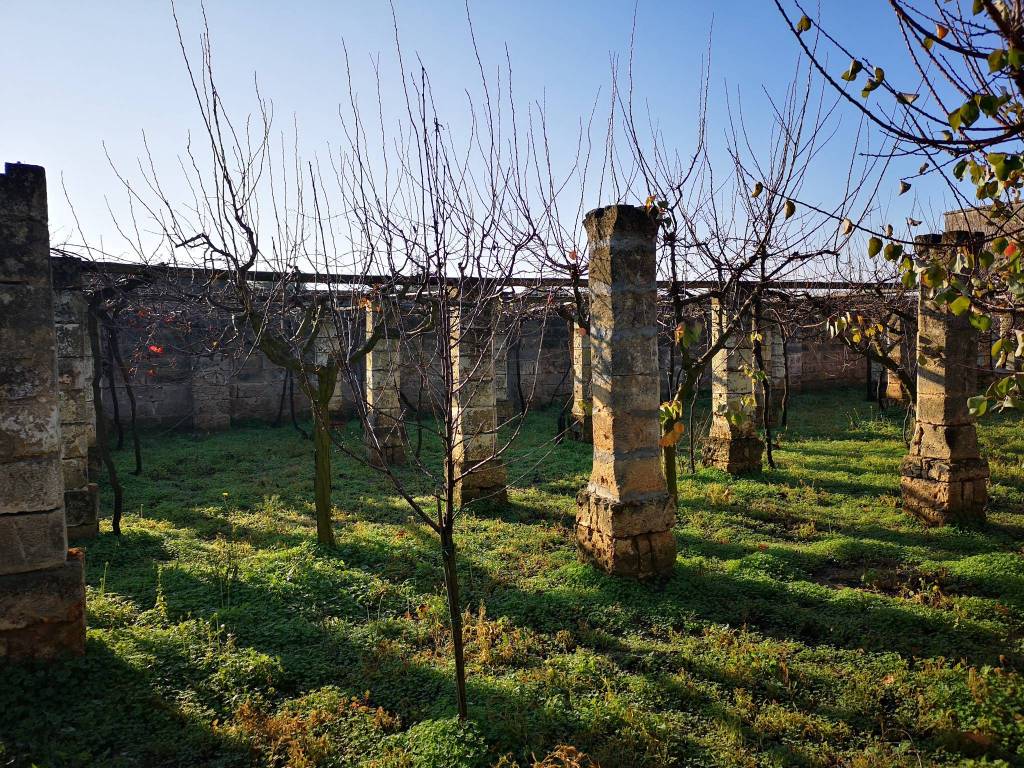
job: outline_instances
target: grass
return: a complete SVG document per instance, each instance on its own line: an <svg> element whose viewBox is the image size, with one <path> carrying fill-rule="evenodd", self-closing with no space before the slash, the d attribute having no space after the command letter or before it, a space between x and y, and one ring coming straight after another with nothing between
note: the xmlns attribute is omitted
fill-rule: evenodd
<svg viewBox="0 0 1024 768"><path fill-rule="evenodd" d="M313 542L311 445L290 428L248 427L209 437L150 434L144 439L145 475L132 476L128 451L119 457L130 507L121 539L105 531L88 546L88 648L86 657L60 665L4 669L0 682L0 765L20 766L507 766L828 766L1011 765L1024 763L1024 424L1007 419L986 423L981 435L994 472L989 523L981 529L927 529L901 513L897 489L903 413L878 414L856 391L797 396L774 470L743 480L709 469L681 477L676 574L665 586L651 587L611 579L578 562L571 541L575 494L589 472L589 450L579 444L544 445L554 430L554 413L534 414L509 463L513 485L508 508L472 513L459 527L472 719L464 725L454 719L451 653L436 543L381 480L340 455L335 459L336 551L319 550Z"/></svg>

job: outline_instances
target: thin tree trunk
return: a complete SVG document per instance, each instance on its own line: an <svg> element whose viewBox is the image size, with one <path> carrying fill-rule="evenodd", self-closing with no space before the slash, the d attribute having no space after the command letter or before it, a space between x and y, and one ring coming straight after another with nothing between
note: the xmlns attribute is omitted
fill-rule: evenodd
<svg viewBox="0 0 1024 768"><path fill-rule="evenodd" d="M335 547L335 541L332 522L331 479L331 441L327 416L328 404L333 393L337 375L337 369L330 369L334 372L321 370L317 377L317 397L313 404L314 414L315 504L318 543L330 547Z"/></svg>
<svg viewBox="0 0 1024 768"><path fill-rule="evenodd" d="M94 368L92 380L92 388L96 425L97 446L107 471L109 480L114 496L114 504L112 520L112 528L115 535L121 536L121 520L123 513L123 489L119 481L116 467L111 457L105 417L102 404L102 390L101 386L102 372L101 352L99 336L99 324L94 310L91 306L87 316L87 326L90 344L90 350L94 360ZM116 394L112 389L111 396L116 402Z"/></svg>
<svg viewBox="0 0 1024 768"><path fill-rule="evenodd" d="M124 361L120 351L118 337L111 319L107 326L107 338L113 358L117 365L124 385L130 408L130 424L135 460L135 475L142 475L142 461L141 444L137 428L137 408L135 394L130 380L128 368Z"/></svg>
<svg viewBox="0 0 1024 768"><path fill-rule="evenodd" d="M446 524L441 530L441 544L447 597L450 617L455 665L456 683L456 694L459 718L464 721L468 715L464 650L462 631L462 619L457 568L457 557L452 528Z"/></svg>
<svg viewBox="0 0 1024 768"><path fill-rule="evenodd" d="M102 366L103 370L107 377L108 385L111 394L112 406L112 417L117 435L117 442L116 447L118 451L123 448L124 437L123 426L121 422L114 372L113 352L108 341L107 348L107 358L105 362Z"/></svg>

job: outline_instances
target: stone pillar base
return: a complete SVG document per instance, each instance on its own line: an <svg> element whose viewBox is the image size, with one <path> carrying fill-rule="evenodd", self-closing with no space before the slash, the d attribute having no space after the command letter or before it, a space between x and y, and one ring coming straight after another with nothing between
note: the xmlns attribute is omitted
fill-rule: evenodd
<svg viewBox="0 0 1024 768"><path fill-rule="evenodd" d="M760 472L762 468L762 457L764 446L761 440L756 436L736 437L729 438L709 436L705 441L702 453L702 463L706 466L718 468L734 475Z"/></svg>
<svg viewBox="0 0 1024 768"><path fill-rule="evenodd" d="M901 490L904 510L930 525L945 525L953 523L982 523L986 520L985 510L988 498L987 489L990 474L987 460L978 458L949 460L912 456L906 456L901 466Z"/></svg>
<svg viewBox="0 0 1024 768"><path fill-rule="evenodd" d="M516 411L511 400L498 400L496 403L496 412L498 424L502 424L510 419L515 415Z"/></svg>
<svg viewBox="0 0 1024 768"><path fill-rule="evenodd" d="M68 540L75 540L94 537L98 534L99 498L98 484L90 483L83 488L64 491L64 498Z"/></svg>
<svg viewBox="0 0 1024 768"><path fill-rule="evenodd" d="M593 440L593 433L592 418L588 416L581 418L576 415L573 415L570 427L570 434L573 440L581 443L592 444Z"/></svg>
<svg viewBox="0 0 1024 768"><path fill-rule="evenodd" d="M457 482L454 490L455 502L456 506L462 506L470 503L479 500L491 505L503 505L507 503L507 474L505 466L500 458L489 460L486 464ZM461 474L466 466L456 461L455 468L455 474Z"/></svg>
<svg viewBox="0 0 1024 768"><path fill-rule="evenodd" d="M367 445L367 458L370 466L378 468L384 468L390 466L400 466L406 464L406 458L404 445L383 445L379 449L372 445Z"/></svg>
<svg viewBox="0 0 1024 768"><path fill-rule="evenodd" d="M0 576L0 659L14 660L47 659L71 655L83 655L85 651L85 610L84 555L79 549L68 550L68 560L57 568Z"/></svg>
<svg viewBox="0 0 1024 768"><path fill-rule="evenodd" d="M578 508L575 529L575 536L581 558L594 564L609 574L643 580L668 576L672 572L676 557L676 548L672 528L675 522L675 508L667 493L657 493L641 500L629 501L614 501L588 487L579 492L577 499Z"/></svg>

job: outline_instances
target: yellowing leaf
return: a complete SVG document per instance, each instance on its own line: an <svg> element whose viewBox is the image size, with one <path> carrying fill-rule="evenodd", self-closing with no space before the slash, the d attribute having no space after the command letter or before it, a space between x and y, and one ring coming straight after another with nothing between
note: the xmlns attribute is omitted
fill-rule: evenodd
<svg viewBox="0 0 1024 768"><path fill-rule="evenodd" d="M791 200L787 200L784 205L784 215L785 219L789 219L794 215L796 208L795 203Z"/></svg>
<svg viewBox="0 0 1024 768"><path fill-rule="evenodd" d="M841 230L843 235L849 235L853 231L854 227L853 221L846 217L842 222Z"/></svg>
<svg viewBox="0 0 1024 768"><path fill-rule="evenodd" d="M753 198L757 198L761 194L763 190L763 186L762 182L757 182L752 190L751 195Z"/></svg>

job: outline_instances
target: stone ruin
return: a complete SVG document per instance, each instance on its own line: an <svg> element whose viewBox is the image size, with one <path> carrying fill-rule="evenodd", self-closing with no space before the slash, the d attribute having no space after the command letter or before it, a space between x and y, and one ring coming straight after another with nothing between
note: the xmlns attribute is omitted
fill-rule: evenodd
<svg viewBox="0 0 1024 768"><path fill-rule="evenodd" d="M34 166L8 164L0 180L0 593L0 658L46 658L85 651L83 554L67 548L67 539L96 535L98 518L92 352L80 268L71 260L49 258L45 172ZM590 243L590 328L570 331L564 347L571 369L573 435L594 445L589 484L579 493L575 537L581 556L611 574L645 580L668 576L675 563L675 508L667 492L658 445L660 390L655 243L657 225L643 208L619 205L592 210L584 221ZM917 370L917 416L911 448L900 469L904 509L931 524L984 521L989 473L966 402L976 389L979 341L966 316L958 317L920 296L916 348L922 355ZM454 387L456 503L506 500L507 470L495 453L497 427L514 412L509 373L510 332L496 327L495 307L458 297L450 318ZM757 430L764 416L764 396L751 379L752 343L748 317L728 332L731 308L716 298L711 301L711 343L730 333L713 360L711 381L713 418L704 461L734 474L760 470L763 446ZM366 357L365 396L371 410L366 444L371 462L379 466L401 464L405 458L401 419L402 382L397 308L377 302L366 306L366 333L383 328L381 340ZM193 429L228 429L232 412L231 361L222 353L189 362ZM800 359L791 360L780 335L760 328L765 369L775 393L766 421L776 425L781 383L800 369ZM918 250L940 253L977 245L978 235L955 231L918 238ZM887 397L895 399L907 396L889 375ZM538 347L533 375L539 375L543 353ZM332 400L332 416L342 405Z"/></svg>
<svg viewBox="0 0 1024 768"><path fill-rule="evenodd" d="M40 167L8 163L0 180L0 659L51 658L63 654L84 654L85 638L84 557L80 551L68 549L61 418L61 390L58 380L57 339L49 248L45 171ZM85 442L76 439L76 453L85 451ZM81 480L76 467L68 472L73 480Z"/></svg>

